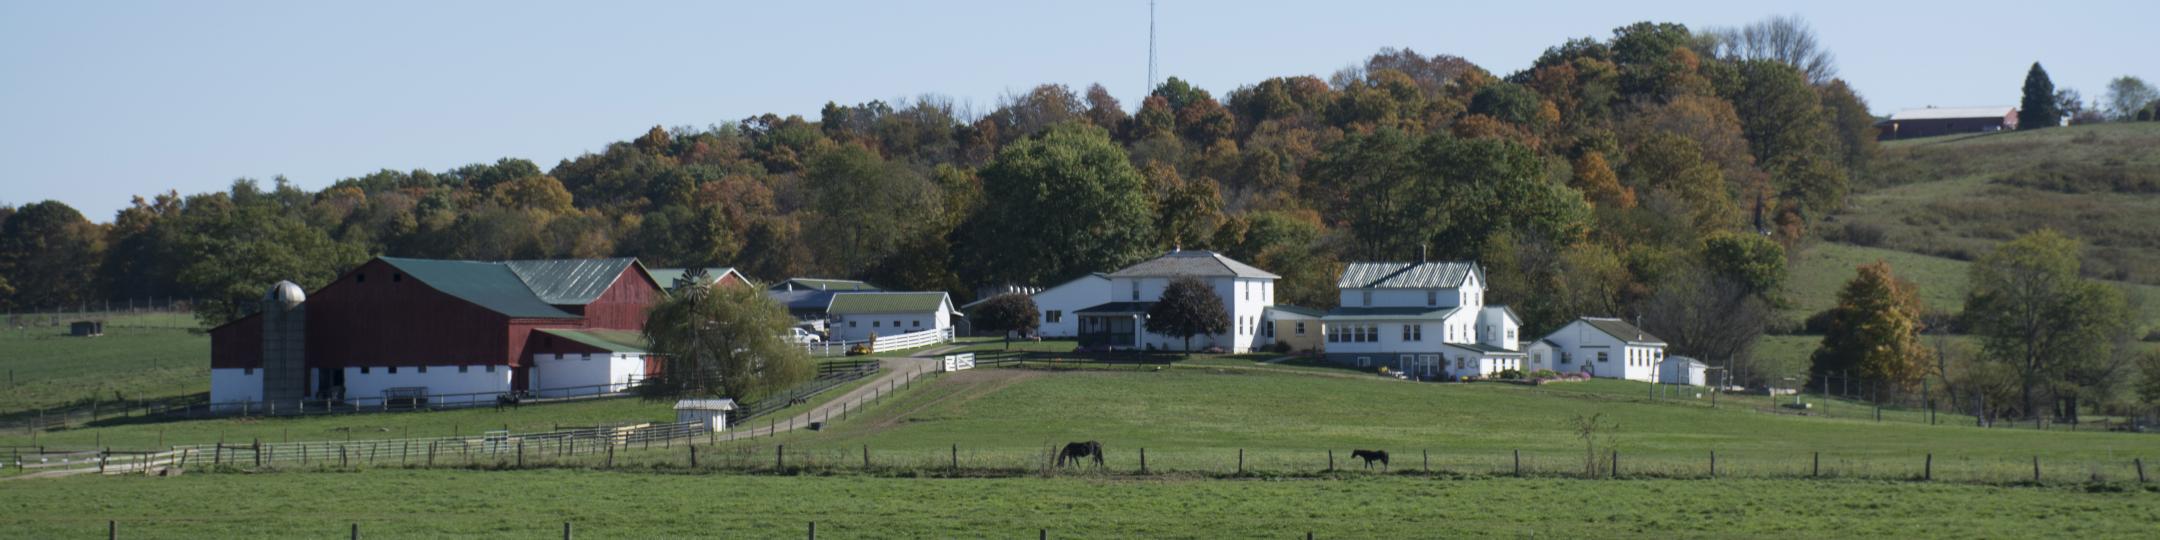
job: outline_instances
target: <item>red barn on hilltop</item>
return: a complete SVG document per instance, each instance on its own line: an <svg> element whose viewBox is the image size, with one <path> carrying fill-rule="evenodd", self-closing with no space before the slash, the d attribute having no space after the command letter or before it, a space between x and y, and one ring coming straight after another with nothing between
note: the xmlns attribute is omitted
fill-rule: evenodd
<svg viewBox="0 0 2160 540"><path fill-rule="evenodd" d="M664 288L641 263L631 258L483 262L380 257L358 266L311 294L283 281L266 294L260 312L212 329L212 401L218 403L331 399L359 404L457 394L456 399L492 399L474 395L529 391L542 395L589 394L623 389L658 369L645 350L641 334L647 310L665 296Z"/></svg>

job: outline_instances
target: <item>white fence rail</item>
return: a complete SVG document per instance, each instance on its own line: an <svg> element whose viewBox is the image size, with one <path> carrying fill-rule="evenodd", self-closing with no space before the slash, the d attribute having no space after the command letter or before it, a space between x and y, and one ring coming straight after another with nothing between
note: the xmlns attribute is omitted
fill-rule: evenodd
<svg viewBox="0 0 2160 540"><path fill-rule="evenodd" d="M873 353L885 352L912 348L947 342L953 340L953 331L949 328L944 329L933 329L877 338L872 344L871 348Z"/></svg>

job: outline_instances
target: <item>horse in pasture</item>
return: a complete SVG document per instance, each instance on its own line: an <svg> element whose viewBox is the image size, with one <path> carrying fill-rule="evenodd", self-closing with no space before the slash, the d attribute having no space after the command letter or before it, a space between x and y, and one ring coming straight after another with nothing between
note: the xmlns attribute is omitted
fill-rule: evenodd
<svg viewBox="0 0 2160 540"><path fill-rule="evenodd" d="M1389 456L1387 452L1383 450L1370 450L1358 449L1351 453L1351 457L1363 459L1367 469L1371 468L1374 462L1379 462L1385 471L1389 464Z"/></svg>
<svg viewBox="0 0 2160 540"><path fill-rule="evenodd" d="M1092 457L1093 463L1099 467L1103 465L1104 461L1102 445L1094 440L1085 442L1071 442L1064 446L1057 457L1057 465L1061 467L1071 464L1081 464L1082 460Z"/></svg>

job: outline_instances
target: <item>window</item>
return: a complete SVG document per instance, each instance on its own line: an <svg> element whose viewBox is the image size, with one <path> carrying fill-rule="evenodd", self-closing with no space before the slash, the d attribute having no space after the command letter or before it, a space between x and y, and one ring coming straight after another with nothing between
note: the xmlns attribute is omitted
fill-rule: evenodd
<svg viewBox="0 0 2160 540"><path fill-rule="evenodd" d="M417 366L418 373L424 374L427 373L427 366Z"/></svg>
<svg viewBox="0 0 2160 540"><path fill-rule="evenodd" d="M1243 299L1246 300L1251 300L1251 291L1252 287L1248 284L1240 282L1238 286Z"/></svg>
<svg viewBox="0 0 2160 540"><path fill-rule="evenodd" d="M1560 357L1559 364L1572 364L1572 356L1570 352L1562 352Z"/></svg>
<svg viewBox="0 0 2160 540"><path fill-rule="evenodd" d="M1356 358L1357 365L1362 368L1370 366L1370 357L1361 357Z"/></svg>
<svg viewBox="0 0 2160 540"><path fill-rule="evenodd" d="M1512 340L1517 338L1517 330L1510 328L1506 333L1506 338Z"/></svg>
<svg viewBox="0 0 2160 540"><path fill-rule="evenodd" d="M1371 306L1373 301L1373 294L1371 290L1361 290L1362 304L1365 306Z"/></svg>
<svg viewBox="0 0 2160 540"><path fill-rule="evenodd" d="M1136 301L1140 300L1140 282L1137 280L1131 282L1130 296L1131 300Z"/></svg>
<svg viewBox="0 0 2160 540"><path fill-rule="evenodd" d="M392 366L388 368L388 374L397 374L398 370L397 366Z"/></svg>
<svg viewBox="0 0 2160 540"><path fill-rule="evenodd" d="M1602 351L1597 353L1597 362L1601 363L1605 363L1609 361L1608 354Z"/></svg>
<svg viewBox="0 0 2160 540"><path fill-rule="evenodd" d="M1306 323L1301 321L1295 324L1295 335L1302 336L1306 334Z"/></svg>
<svg viewBox="0 0 2160 540"><path fill-rule="evenodd" d="M366 277L364 273L355 273L355 283L364 283Z"/></svg>
<svg viewBox="0 0 2160 540"><path fill-rule="evenodd" d="M360 368L359 372L364 375L370 373L370 368L364 366Z"/></svg>
<svg viewBox="0 0 2160 540"><path fill-rule="evenodd" d="M1438 290L1428 290L1426 295L1428 306L1437 306Z"/></svg>
<svg viewBox="0 0 2160 540"><path fill-rule="evenodd" d="M254 375L254 368L243 368L243 375Z"/></svg>
<svg viewBox="0 0 2160 540"><path fill-rule="evenodd" d="M1268 338L1275 338L1275 325L1270 322L1264 322L1261 325L1263 335Z"/></svg>
<svg viewBox="0 0 2160 540"><path fill-rule="evenodd" d="M919 327L918 328L922 326L922 321L920 320L913 320L912 322L912 326L917 327Z"/></svg>
<svg viewBox="0 0 2160 540"><path fill-rule="evenodd" d="M393 282L402 282L402 272L394 272L392 276Z"/></svg>
<svg viewBox="0 0 2160 540"><path fill-rule="evenodd" d="M486 372L492 373L496 371L496 366L492 365L488 365L484 368Z"/></svg>
<svg viewBox="0 0 2160 540"><path fill-rule="evenodd" d="M581 355L581 361L588 361L592 360L592 356L589 352Z"/></svg>
<svg viewBox="0 0 2160 540"><path fill-rule="evenodd" d="M1052 310L1044 312L1044 318L1046 323L1057 323L1062 321L1062 311L1056 310Z"/></svg>
<svg viewBox="0 0 2160 540"><path fill-rule="evenodd" d="M882 321L878 321L874 320L873 323L873 327L876 328L881 327Z"/></svg>
<svg viewBox="0 0 2160 540"><path fill-rule="evenodd" d="M853 328L857 327L857 321L848 321L848 327Z"/></svg>
<svg viewBox="0 0 2160 540"><path fill-rule="evenodd" d="M458 366L458 373L469 373L469 366L465 365Z"/></svg>
<svg viewBox="0 0 2160 540"><path fill-rule="evenodd" d="M1422 324L1405 324L1403 327L1403 336L1402 340L1408 342L1422 341Z"/></svg>
<svg viewBox="0 0 2160 540"><path fill-rule="evenodd" d="M902 327L901 321L899 320L893 320L894 324L893 326L894 328L898 328Z"/></svg>

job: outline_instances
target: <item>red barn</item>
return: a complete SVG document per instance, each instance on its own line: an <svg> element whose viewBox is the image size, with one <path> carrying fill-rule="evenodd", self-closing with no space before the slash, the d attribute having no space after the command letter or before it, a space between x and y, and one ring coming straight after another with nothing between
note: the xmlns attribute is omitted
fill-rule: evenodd
<svg viewBox="0 0 2160 540"><path fill-rule="evenodd" d="M617 391L652 372L640 335L647 309L665 296L660 283L634 258L481 262L380 257L363 264L309 295L283 282L266 297L261 312L212 329L212 402L342 399L359 404L434 396L491 401L492 395L522 389L553 395Z"/></svg>

